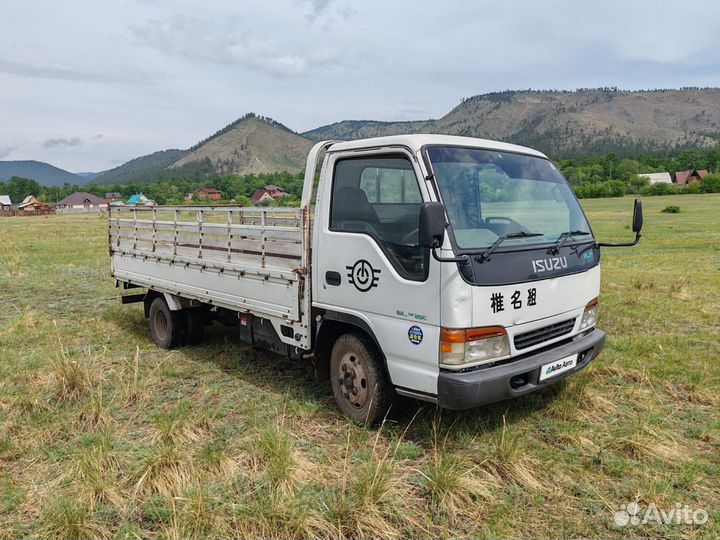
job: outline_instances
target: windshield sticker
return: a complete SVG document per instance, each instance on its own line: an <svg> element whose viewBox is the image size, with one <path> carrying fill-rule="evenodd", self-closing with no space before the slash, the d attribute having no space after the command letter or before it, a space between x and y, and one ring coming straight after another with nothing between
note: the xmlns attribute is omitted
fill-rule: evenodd
<svg viewBox="0 0 720 540"><path fill-rule="evenodd" d="M505 311L505 296L499 292L492 293L490 298L491 302L491 310L495 313ZM515 310L521 309L523 305L523 296L521 290L516 290L510 295L509 304ZM537 306L537 288L529 288L526 292L525 302L528 307Z"/></svg>
<svg viewBox="0 0 720 540"><path fill-rule="evenodd" d="M583 259L587 261L591 260L593 258L593 254L592 251L585 251L587 252L583 253Z"/></svg>
<svg viewBox="0 0 720 540"><path fill-rule="evenodd" d="M346 269L349 271L347 275L351 284L360 292L367 292L372 288L377 286L379 279L380 269L374 269L368 261L360 259L351 266L346 266Z"/></svg>
<svg viewBox="0 0 720 540"><path fill-rule="evenodd" d="M408 333L408 338L411 343L418 345L422 342L423 338L423 330L418 326L414 325L409 328Z"/></svg>

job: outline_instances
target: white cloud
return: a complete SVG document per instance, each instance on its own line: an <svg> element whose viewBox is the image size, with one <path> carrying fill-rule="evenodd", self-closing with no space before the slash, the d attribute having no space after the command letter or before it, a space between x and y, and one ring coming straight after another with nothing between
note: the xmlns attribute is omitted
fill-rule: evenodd
<svg viewBox="0 0 720 540"><path fill-rule="evenodd" d="M34 78L47 79L55 79L71 81L100 82L127 82L127 79L109 72L85 72L71 68L60 66L34 65L30 63L13 61L0 59L0 73Z"/></svg>
<svg viewBox="0 0 720 540"><path fill-rule="evenodd" d="M138 41L165 54L187 60L194 64L226 66L232 66L284 78L306 75L311 69L324 68L332 64L341 64L340 55L329 48L305 51L291 43L283 42L273 37L265 37L264 33L258 32L246 21L236 16L177 14L166 19L151 19L142 24L130 25L129 30Z"/></svg>
<svg viewBox="0 0 720 540"><path fill-rule="evenodd" d="M72 138L52 138L45 140L43 144L43 148L48 149L59 147L70 147L79 146L82 144L82 140L76 136Z"/></svg>

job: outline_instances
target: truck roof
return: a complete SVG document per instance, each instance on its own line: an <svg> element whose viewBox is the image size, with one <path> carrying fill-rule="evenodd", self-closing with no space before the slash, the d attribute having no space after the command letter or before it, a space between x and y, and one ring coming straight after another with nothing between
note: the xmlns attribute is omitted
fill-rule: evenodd
<svg viewBox="0 0 720 540"><path fill-rule="evenodd" d="M526 147L498 141L468 137L434 134L409 134L405 135L396 135L370 138L336 143L331 146L328 151L333 152L364 149L382 146L404 146L409 148L414 152L419 151L423 146L431 145L461 146L519 153L546 158L544 154L536 150Z"/></svg>

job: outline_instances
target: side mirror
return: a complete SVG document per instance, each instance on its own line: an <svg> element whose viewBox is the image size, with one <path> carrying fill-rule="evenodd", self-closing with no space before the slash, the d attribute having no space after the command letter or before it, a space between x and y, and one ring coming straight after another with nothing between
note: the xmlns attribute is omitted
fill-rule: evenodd
<svg viewBox="0 0 720 540"><path fill-rule="evenodd" d="M642 204L639 199L635 199L634 206L633 218L632 223L632 230L634 233L638 233L642 230L643 224L643 217Z"/></svg>
<svg viewBox="0 0 720 540"><path fill-rule="evenodd" d="M640 232L643 226L643 221L642 204L639 199L635 199L634 204L632 226L632 230L636 235L634 241L627 243L608 243L600 242L596 243L596 247L631 247L636 245L639 243L641 236Z"/></svg>
<svg viewBox="0 0 720 540"><path fill-rule="evenodd" d="M419 246L431 249L440 247L442 244L447 223L443 204L439 202L426 202L421 205L419 217Z"/></svg>

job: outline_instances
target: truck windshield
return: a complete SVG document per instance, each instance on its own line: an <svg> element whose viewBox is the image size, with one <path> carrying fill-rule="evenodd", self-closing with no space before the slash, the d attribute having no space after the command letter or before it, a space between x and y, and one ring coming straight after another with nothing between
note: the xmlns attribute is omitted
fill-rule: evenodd
<svg viewBox="0 0 720 540"><path fill-rule="evenodd" d="M506 152L460 147L428 147L427 152L451 226L455 243L462 250L474 250L485 249L492 245L501 237L511 235L504 240L502 249L539 244L555 243L570 232L578 234L565 241L565 245L592 240L589 224L567 182L551 161L543 158Z"/></svg>

